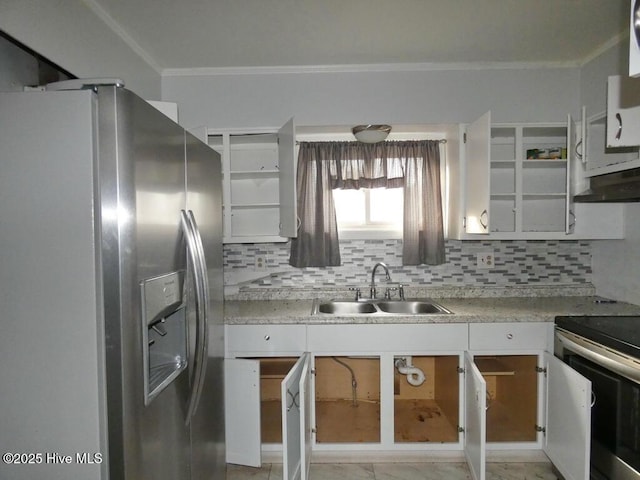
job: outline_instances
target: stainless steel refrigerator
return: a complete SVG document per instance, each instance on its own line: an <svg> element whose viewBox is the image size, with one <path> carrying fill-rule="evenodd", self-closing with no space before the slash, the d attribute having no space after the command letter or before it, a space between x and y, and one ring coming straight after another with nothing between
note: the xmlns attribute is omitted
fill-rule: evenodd
<svg viewBox="0 0 640 480"><path fill-rule="evenodd" d="M120 84L90 83L81 85L63 83L51 91L0 93L0 455L0 479L223 480L225 472L224 459L221 174L220 155Z"/></svg>

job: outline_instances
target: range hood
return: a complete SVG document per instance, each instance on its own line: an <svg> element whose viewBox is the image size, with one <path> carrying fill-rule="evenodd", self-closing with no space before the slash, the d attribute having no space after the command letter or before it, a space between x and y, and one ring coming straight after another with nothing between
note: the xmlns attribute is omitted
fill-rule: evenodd
<svg viewBox="0 0 640 480"><path fill-rule="evenodd" d="M574 202L640 202L640 168L627 170L593 177L590 178L590 189L574 196Z"/></svg>

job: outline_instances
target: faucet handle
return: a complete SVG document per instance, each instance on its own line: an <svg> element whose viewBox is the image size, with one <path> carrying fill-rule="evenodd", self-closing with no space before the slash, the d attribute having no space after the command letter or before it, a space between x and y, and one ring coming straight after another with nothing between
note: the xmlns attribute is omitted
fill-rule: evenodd
<svg viewBox="0 0 640 480"><path fill-rule="evenodd" d="M349 287L350 292L351 291L355 291L355 301L359 301L361 298L361 289L357 287Z"/></svg>
<svg viewBox="0 0 640 480"><path fill-rule="evenodd" d="M385 299L390 300L393 291L397 291L399 289L396 287L387 287L385 290Z"/></svg>
<svg viewBox="0 0 640 480"><path fill-rule="evenodd" d="M399 295L400 299L404 301L405 299L404 285L400 284L398 286Z"/></svg>

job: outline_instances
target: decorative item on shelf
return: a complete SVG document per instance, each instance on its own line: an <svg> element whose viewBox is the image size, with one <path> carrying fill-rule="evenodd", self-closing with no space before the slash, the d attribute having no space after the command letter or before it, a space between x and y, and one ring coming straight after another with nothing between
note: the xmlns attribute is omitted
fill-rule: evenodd
<svg viewBox="0 0 640 480"><path fill-rule="evenodd" d="M364 143L377 143L385 140L390 132L392 128L390 125L357 125L352 128L352 132L358 141Z"/></svg>
<svg viewBox="0 0 640 480"><path fill-rule="evenodd" d="M567 152L566 148L536 148L532 149L526 149L526 159L567 159Z"/></svg>

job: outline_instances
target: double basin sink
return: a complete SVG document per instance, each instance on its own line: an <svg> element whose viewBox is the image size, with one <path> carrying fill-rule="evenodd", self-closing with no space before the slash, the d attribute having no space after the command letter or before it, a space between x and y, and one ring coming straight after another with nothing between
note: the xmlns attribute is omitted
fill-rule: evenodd
<svg viewBox="0 0 640 480"><path fill-rule="evenodd" d="M324 301L315 299L313 305L311 314L343 315L420 315L451 314L452 312L440 305L430 300L377 300L373 299L367 300L350 301L346 300L336 300Z"/></svg>

